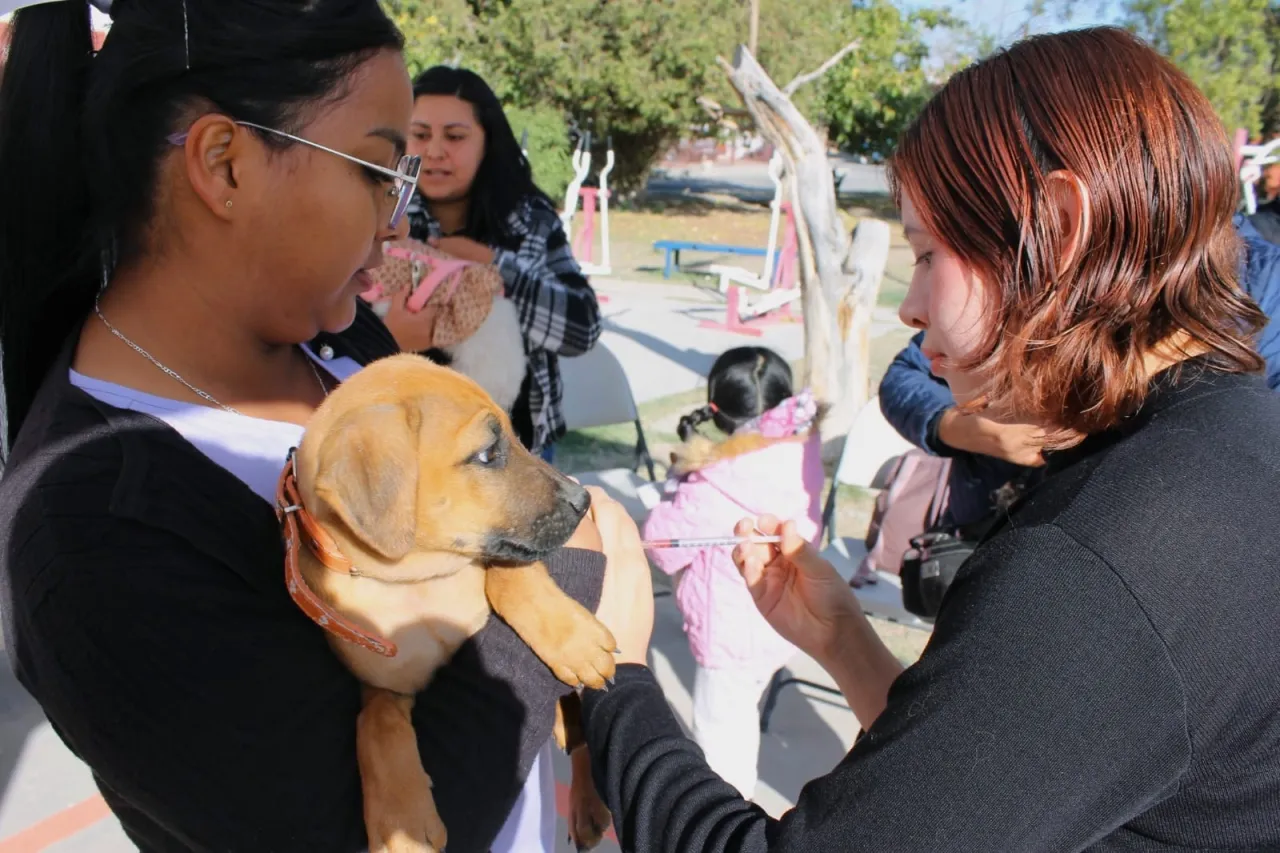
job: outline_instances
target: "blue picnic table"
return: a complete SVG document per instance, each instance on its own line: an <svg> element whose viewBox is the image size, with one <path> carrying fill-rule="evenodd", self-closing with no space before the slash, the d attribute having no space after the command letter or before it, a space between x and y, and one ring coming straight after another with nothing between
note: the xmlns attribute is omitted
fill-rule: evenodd
<svg viewBox="0 0 1280 853"><path fill-rule="evenodd" d="M664 278L670 278L673 272L678 268L681 251L696 251L720 254L734 254L755 257L764 257L768 254L765 248L699 242L695 241L661 240L652 244L655 250L665 251L663 274Z"/></svg>

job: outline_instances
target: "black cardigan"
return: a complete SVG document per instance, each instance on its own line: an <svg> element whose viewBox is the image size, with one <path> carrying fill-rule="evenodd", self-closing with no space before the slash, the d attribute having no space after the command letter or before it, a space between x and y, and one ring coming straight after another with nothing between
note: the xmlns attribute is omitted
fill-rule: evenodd
<svg viewBox="0 0 1280 853"><path fill-rule="evenodd" d="M354 739L360 687L330 651L323 633L298 610L284 590L280 533L272 507L162 423L149 416L108 406L69 384L72 341L49 376L17 440L0 487L0 595L7 644L18 678L40 703L60 737L91 769L108 803L142 851L353 853L366 847ZM555 701L564 689L506 625L496 618L435 677L414 708L419 745L454 851L486 851L502 826L537 752L550 736ZM599 595L604 559L596 553L565 550L549 561L556 580L576 599L593 608ZM316 341L364 363L396 351L394 340L364 307L350 331Z"/></svg>
<svg viewBox="0 0 1280 853"><path fill-rule="evenodd" d="M893 684L885 711L831 773L806 785L794 809L777 822L717 778L679 728L647 668L624 666L610 692L587 692L584 710L596 781L614 814L625 850L646 853L814 853L818 851L1063 853L1067 851L1279 851L1280 845L1280 530L1280 399L1259 378L1216 374L1191 364L1176 384L1166 377L1140 413L1119 429L1052 458L1050 476L965 565L948 593L926 652Z"/></svg>

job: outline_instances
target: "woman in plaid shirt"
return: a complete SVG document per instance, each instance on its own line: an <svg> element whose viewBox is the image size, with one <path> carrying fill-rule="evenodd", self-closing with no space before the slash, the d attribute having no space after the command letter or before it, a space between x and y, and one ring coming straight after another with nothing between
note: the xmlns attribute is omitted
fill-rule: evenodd
<svg viewBox="0 0 1280 853"><path fill-rule="evenodd" d="M553 445L565 432L558 356L579 356L593 347L601 331L598 299L574 258L554 203L534 183L529 165L494 92L478 75L465 69L437 66L422 73L414 83L415 104L408 149L423 158L417 193L409 209L410 234L456 257L497 266L505 284L505 292L519 313L529 365L524 385L512 412L513 424L524 445L550 459Z"/></svg>

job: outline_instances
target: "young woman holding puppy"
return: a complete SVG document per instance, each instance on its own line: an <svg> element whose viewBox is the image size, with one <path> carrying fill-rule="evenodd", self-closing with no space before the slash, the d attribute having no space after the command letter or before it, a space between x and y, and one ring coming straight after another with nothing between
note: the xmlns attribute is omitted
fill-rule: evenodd
<svg viewBox="0 0 1280 853"><path fill-rule="evenodd" d="M143 850L356 852L366 847L355 746L360 687L284 589L280 527L272 507L274 481L309 415L342 378L398 348L384 326L357 300L411 197L419 163L404 152L413 100L398 33L374 0L117 0L106 45L94 55L85 0L63 0L22 8L15 18L0 98L0 262L0 345L3 349L7 463L0 489L0 601L10 661L68 746L85 761L130 838ZM488 851L549 736L560 685L506 626L496 619L444 668L414 706L420 749L454 851ZM590 607L598 596L603 568L597 529L588 523L549 564L560 585ZM616 509L597 495L597 514Z"/></svg>
<svg viewBox="0 0 1280 853"><path fill-rule="evenodd" d="M437 66L424 71L414 82L414 106L408 151L423 158L417 192L408 212L412 238L427 241L456 258L496 265L505 283L506 294L517 309L528 355L526 381L512 412L512 422L525 445L551 460L554 443L566 432L561 407L563 393L558 357L582 355L593 347L601 330L598 300L575 260L554 203L534 183L531 171L496 95L484 80L468 69Z"/></svg>
<svg viewBox="0 0 1280 853"><path fill-rule="evenodd" d="M835 770L805 787L793 811L774 821L715 776L679 728L644 662L651 623L609 592L602 611L625 652L615 688L585 696L585 724L598 786L613 811L624 849L642 851L1155 851L1280 849L1280 558L1270 546L1280 525L1280 399L1266 387L1252 339L1265 319L1237 284L1240 244L1231 227L1238 191L1230 146L1209 102L1173 65L1123 30L1097 29L1036 37L953 76L904 134L892 165L892 184L917 262L901 319L926 333L922 347L961 405L1007 422L1035 423L1047 432L1047 477L984 542L954 580L923 658L906 672L877 637L846 584L788 524L768 517L741 522L738 534L782 532L781 546L743 545L735 555L761 612L778 632L823 663L866 730Z"/></svg>

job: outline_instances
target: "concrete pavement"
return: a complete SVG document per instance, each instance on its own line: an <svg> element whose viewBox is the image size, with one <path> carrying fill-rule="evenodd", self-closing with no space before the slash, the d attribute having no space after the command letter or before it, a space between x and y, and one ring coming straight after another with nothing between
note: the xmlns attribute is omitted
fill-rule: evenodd
<svg viewBox="0 0 1280 853"><path fill-rule="evenodd" d="M673 283L638 283L606 278L592 282L606 301L601 305L605 324L601 338L625 367L637 404L701 387L709 370L718 355L735 346L761 345L770 347L790 361L800 360L804 353L803 328L801 322L777 323L762 326L763 337L754 337L701 327L701 321L724 322L726 300L711 289ZM893 308L876 308L871 329L872 338L904 330Z"/></svg>

